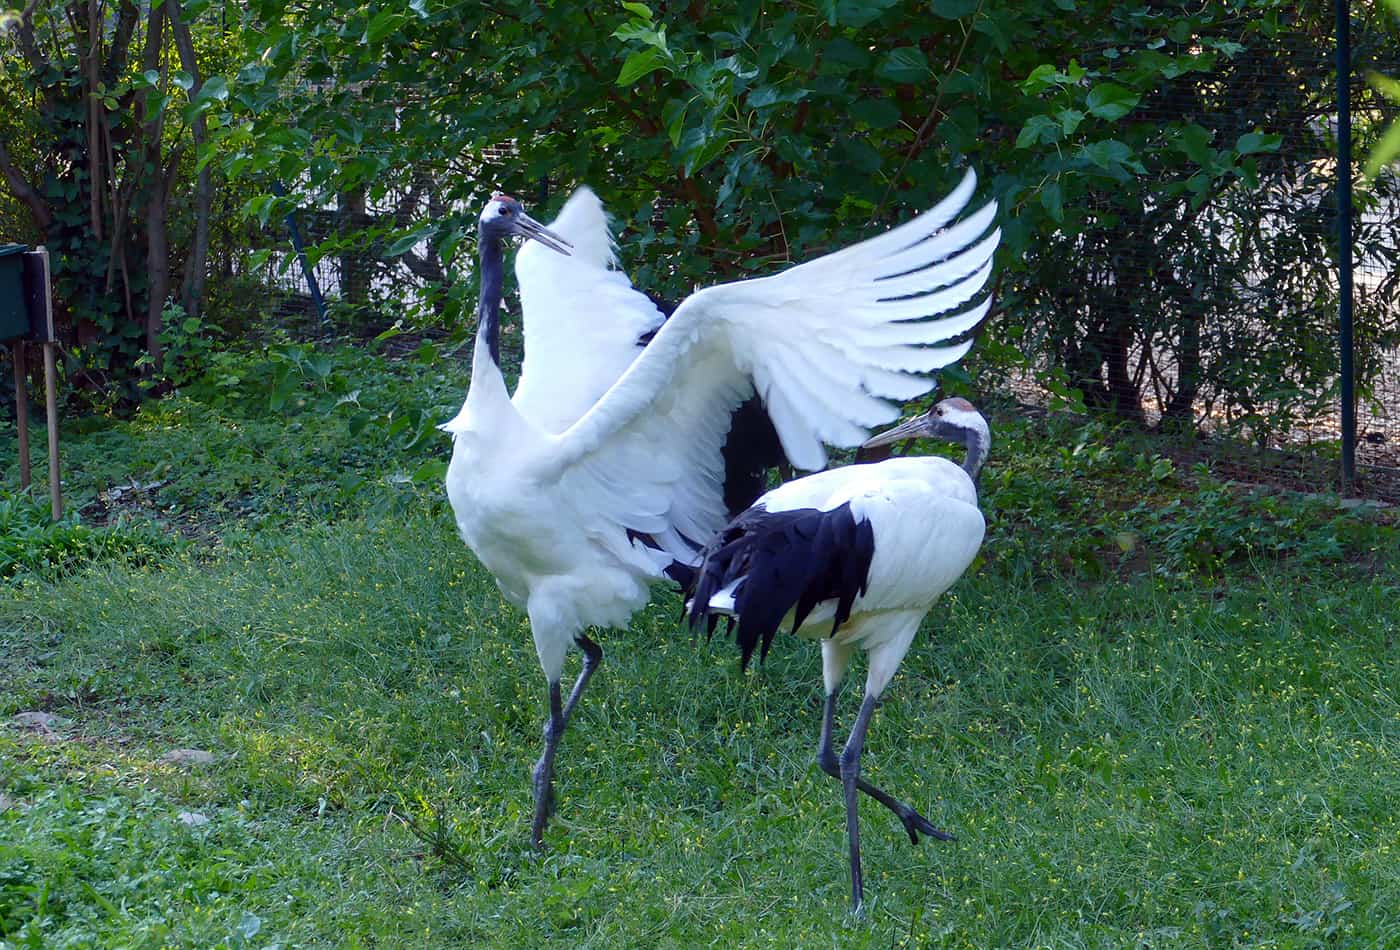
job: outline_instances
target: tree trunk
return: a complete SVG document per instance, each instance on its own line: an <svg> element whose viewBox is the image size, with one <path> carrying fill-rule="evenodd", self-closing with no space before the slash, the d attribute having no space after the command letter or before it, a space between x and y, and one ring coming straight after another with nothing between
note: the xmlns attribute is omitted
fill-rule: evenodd
<svg viewBox="0 0 1400 950"><path fill-rule="evenodd" d="M195 194L195 227L192 245L187 262L181 297L183 309L191 316L198 316L202 308L202 298L205 284L210 236L210 222L213 194L211 171L203 153L207 139L207 121L202 112L193 121L192 130L197 162L204 162L199 171ZM179 0L166 0L165 7L171 21L172 33L183 69L193 77L193 84L190 90L191 100L197 96L203 84L188 23L184 20Z"/></svg>
<svg viewBox="0 0 1400 950"><path fill-rule="evenodd" d="M142 123L142 154L150 176L145 182L145 211L147 295L144 325L147 352L156 370L163 369L163 355L160 339L164 304L170 289L170 272L168 234L166 217L171 184L178 169L179 149L173 150L162 176L161 150L164 110ZM162 94L167 88L164 58L165 6L153 8L149 14L143 59L144 70L160 70ZM143 94L138 101L139 114L145 114L145 98Z"/></svg>
<svg viewBox="0 0 1400 950"><path fill-rule="evenodd" d="M360 307L367 302L369 285L364 258L364 250L347 243L346 249L340 256L340 288L342 300L353 307ZM361 187L340 194L340 226L344 232L352 232L360 229L368 219L366 191Z"/></svg>

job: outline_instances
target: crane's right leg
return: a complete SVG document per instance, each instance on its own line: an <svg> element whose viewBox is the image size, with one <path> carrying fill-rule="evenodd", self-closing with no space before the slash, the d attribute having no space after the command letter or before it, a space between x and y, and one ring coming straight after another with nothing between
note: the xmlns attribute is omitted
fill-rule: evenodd
<svg viewBox="0 0 1400 950"><path fill-rule="evenodd" d="M562 701L559 679L555 678L549 682L549 717L544 726L544 750L534 769L533 784L535 811L531 834L532 845L537 849L542 848L542 836L544 828L554 808L553 765L557 748L570 718L592 675L602 660L602 649L586 636L579 635L574 640L584 653L583 665L566 704Z"/></svg>

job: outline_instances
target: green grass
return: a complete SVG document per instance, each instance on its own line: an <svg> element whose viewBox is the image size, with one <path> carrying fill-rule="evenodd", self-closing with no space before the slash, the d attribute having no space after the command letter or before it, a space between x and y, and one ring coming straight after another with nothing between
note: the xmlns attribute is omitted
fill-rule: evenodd
<svg viewBox="0 0 1400 950"><path fill-rule="evenodd" d="M869 917L850 918L840 788L812 764L820 709L820 655L812 645L780 638L764 668L741 675L732 645L689 641L670 593L601 641L607 656L559 753L559 807L542 856L529 851L529 772L538 753L545 692L526 625L463 548L433 486L386 479L405 465L385 428L353 470L367 488L338 496L323 458L301 459L266 420L271 457L283 458L276 505L222 506L262 484L207 462L233 495L202 494L192 472L155 508L164 524L198 524L194 540L142 558L93 556L83 564L18 572L0 591L0 721L36 709L65 717L49 734L0 724L0 947L344 947L735 946L1363 947L1400 945L1400 609L1393 527L1336 513L1327 503L1233 493L1201 474L1166 468L1139 446L1100 452L1006 419L985 490L994 523L986 559L939 604L875 718L865 760L868 775L911 801L960 840L911 847L893 817L862 804ZM132 479L165 447L194 445L208 417L257 414L184 397L146 412L189 406L180 425L116 422L100 430ZM295 418L330 446L352 444L329 399ZM100 487L96 452L77 435L73 481ZM184 768L159 761L182 746L214 751L214 765ZM441 444L410 450L409 467L438 458ZM1170 516L1142 504L1183 500ZM850 689L841 712L849 725L858 689Z"/></svg>

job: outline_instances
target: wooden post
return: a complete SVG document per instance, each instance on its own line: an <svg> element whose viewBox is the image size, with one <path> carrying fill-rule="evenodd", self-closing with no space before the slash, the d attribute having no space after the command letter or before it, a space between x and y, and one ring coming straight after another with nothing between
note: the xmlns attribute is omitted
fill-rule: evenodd
<svg viewBox="0 0 1400 950"><path fill-rule="evenodd" d="M25 343L17 338L10 343L14 374L18 441L20 483L22 490L31 484L31 468L28 427L27 371L25 355Z"/></svg>
<svg viewBox="0 0 1400 950"><path fill-rule="evenodd" d="M45 341L43 345L45 373L46 409L49 450L49 475L52 517L56 521L62 517L62 504L59 467L58 420L55 343Z"/></svg>

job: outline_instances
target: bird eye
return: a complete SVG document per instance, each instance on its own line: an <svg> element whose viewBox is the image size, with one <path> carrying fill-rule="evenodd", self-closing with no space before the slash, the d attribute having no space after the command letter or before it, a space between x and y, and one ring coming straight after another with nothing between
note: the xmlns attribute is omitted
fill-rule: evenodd
<svg viewBox="0 0 1400 950"><path fill-rule="evenodd" d="M500 206L498 213L501 215L510 215L510 209L504 206Z"/></svg>

